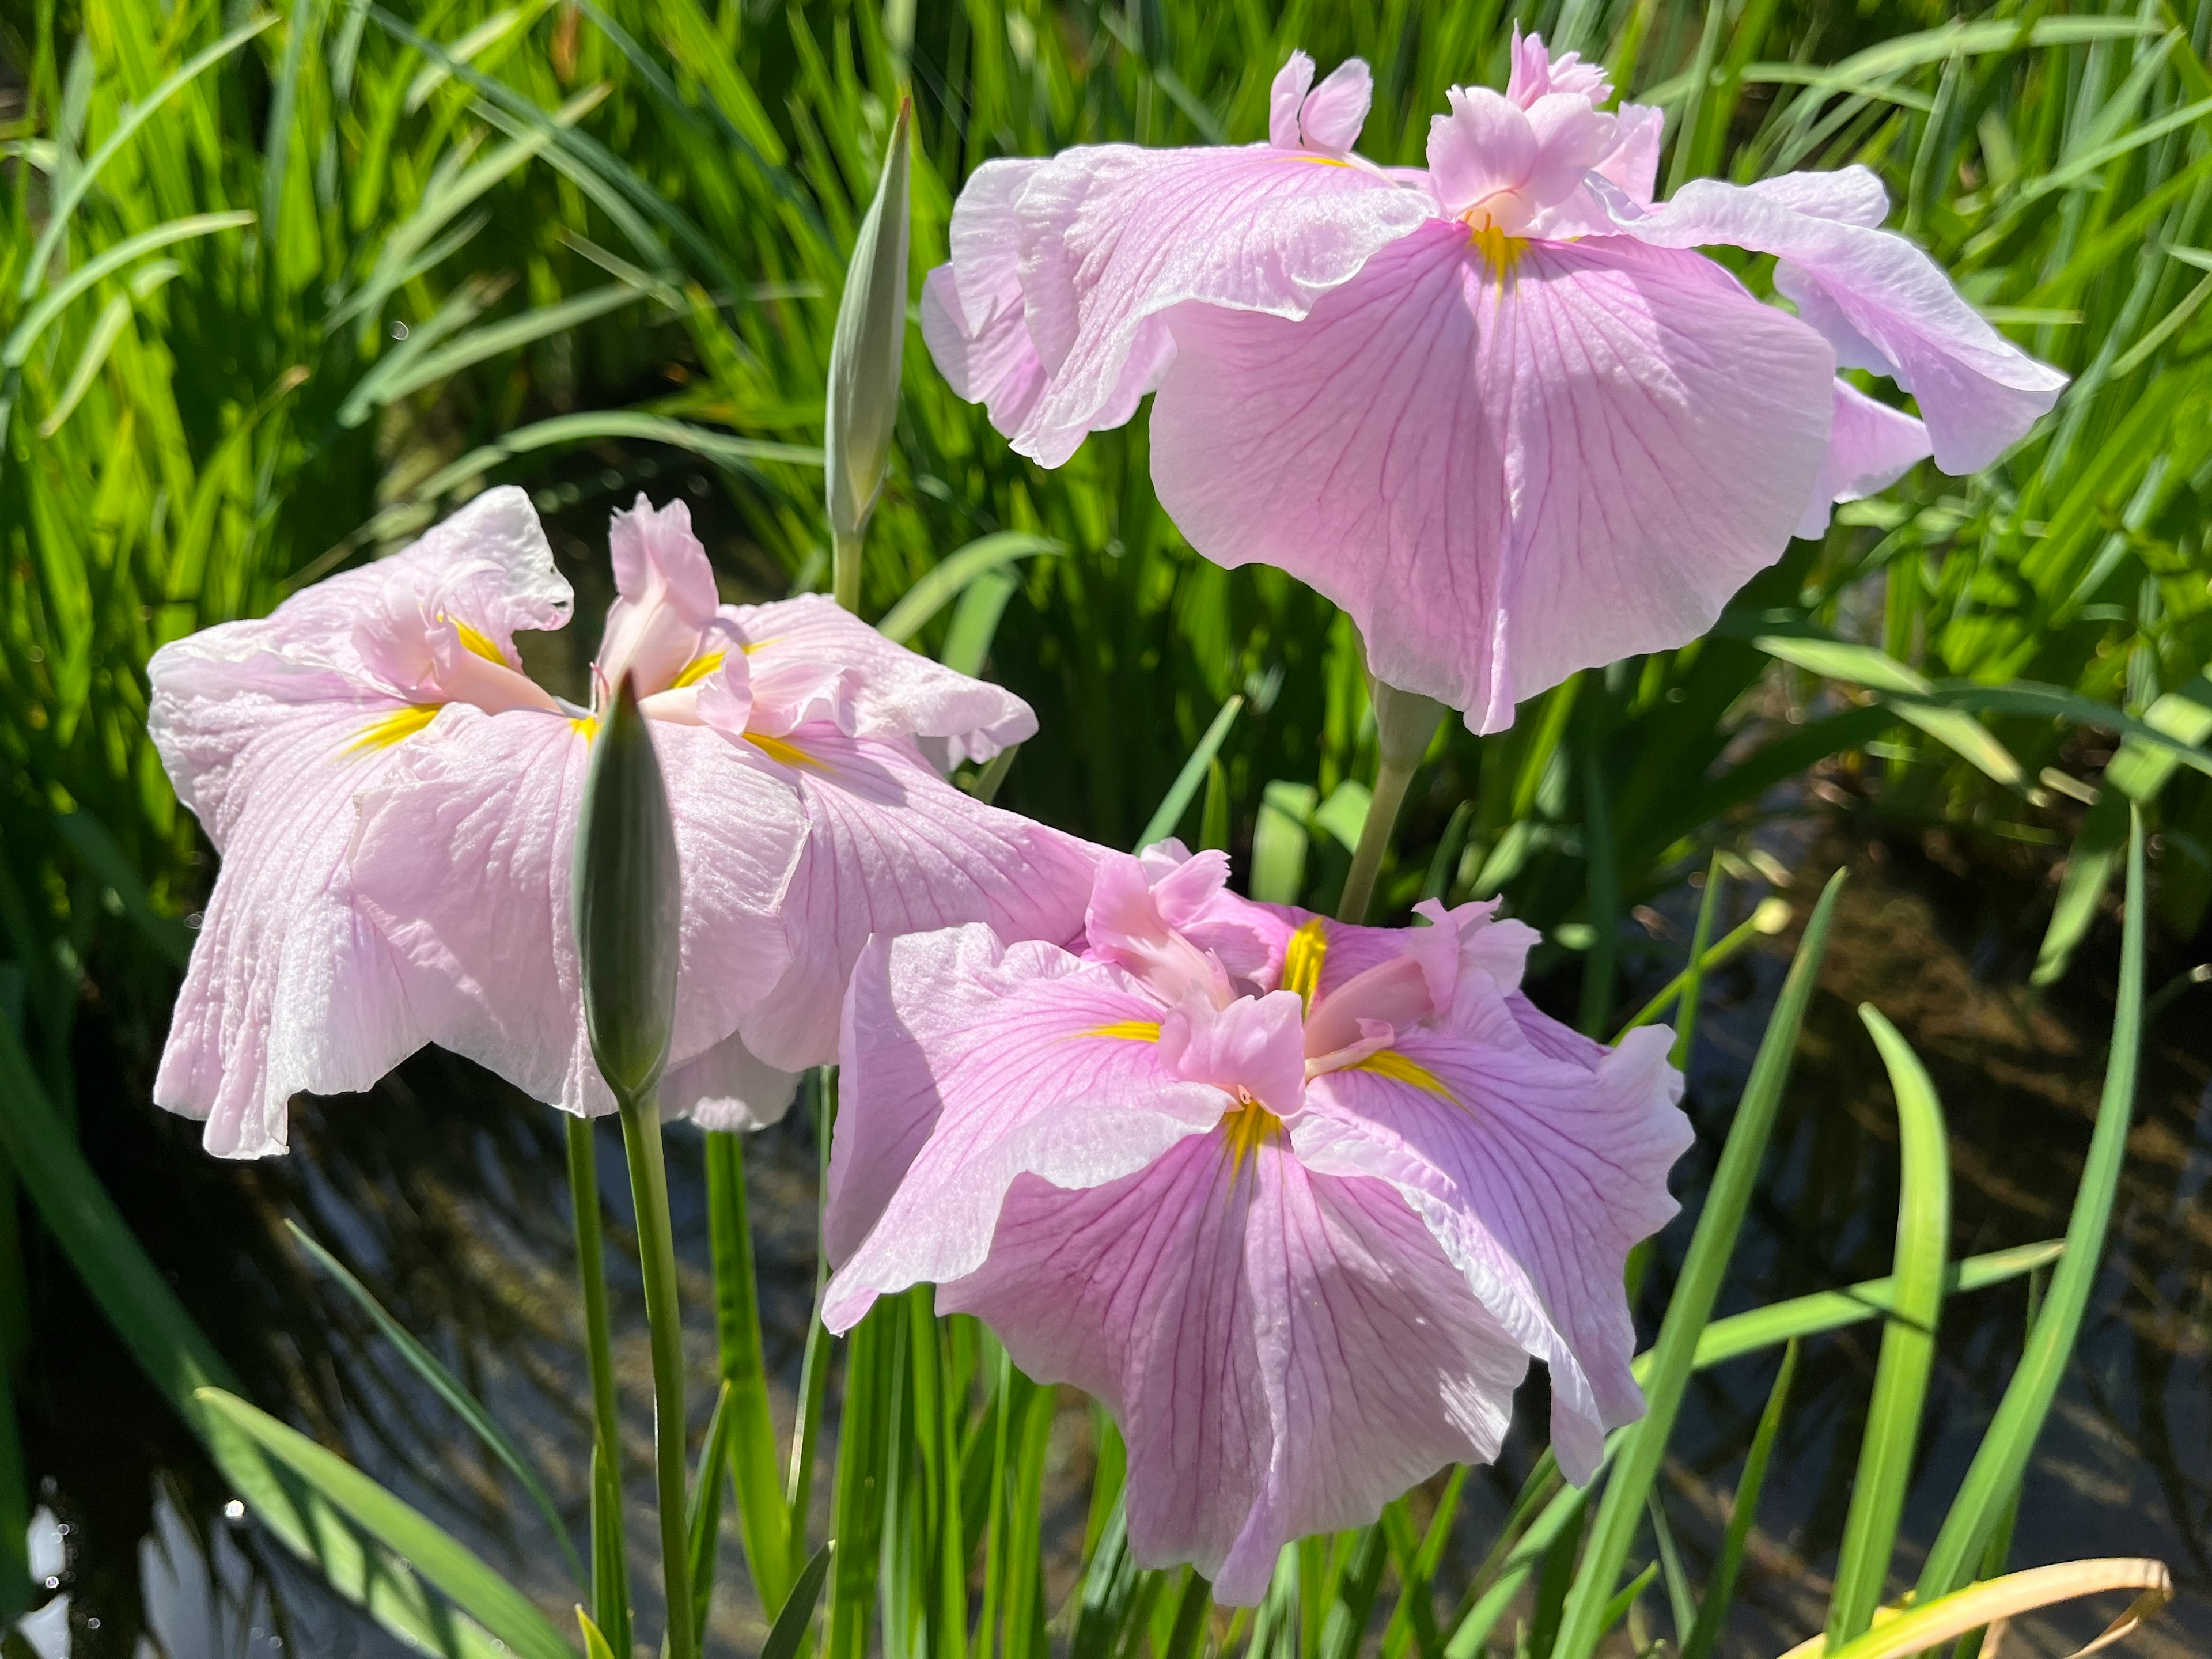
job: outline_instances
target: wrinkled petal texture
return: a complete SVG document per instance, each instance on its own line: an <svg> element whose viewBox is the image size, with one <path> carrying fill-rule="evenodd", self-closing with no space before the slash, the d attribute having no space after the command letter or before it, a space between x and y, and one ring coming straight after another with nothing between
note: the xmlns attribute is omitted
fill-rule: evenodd
<svg viewBox="0 0 2212 1659"><path fill-rule="evenodd" d="M830 1061L836 1054L839 1005L848 976L871 935L921 932L975 922L988 923L1002 939L1066 940L1079 933L1096 855L1086 843L975 799L944 781L909 741L848 736L824 723L799 727L762 754L802 804L807 826L805 846L781 901L789 962L767 994L745 1010L738 1026L747 1047L769 1065L791 1072Z"/></svg>
<svg viewBox="0 0 2212 1659"><path fill-rule="evenodd" d="M1491 1321L1414 1215L1385 1183L1314 1175L1273 1146L1237 1159L1218 1133L1187 1137L1141 1171L1079 1192L1026 1174L1010 1188L985 1265L939 1291L939 1310L975 1313L1001 1335L1016 1363L1039 1382L1073 1382L1109 1404L1128 1434L1128 1537L1134 1559L1148 1565L1192 1561L1226 1605L1253 1605L1263 1595L1280 1547L1295 1538L1369 1522L1385 1503L1446 1463L1494 1458L1527 1361Z"/></svg>
<svg viewBox="0 0 2212 1659"><path fill-rule="evenodd" d="M1005 1190L1018 1173L1042 1173L1066 1188L1097 1185L1139 1170L1183 1136L1212 1127L1226 1104L1220 1090L1175 1077L1152 1040L1161 1010L1117 969L1079 960L1043 940L1005 944L987 927L974 926L872 940L854 969L845 1002L839 1115L833 1141L823 1246L838 1269L825 1304L824 1321L839 1331L855 1322L876 1295L924 1281L960 1279L982 1264Z"/></svg>
<svg viewBox="0 0 2212 1659"><path fill-rule="evenodd" d="M1620 228L1655 246L1683 247L1723 244L1778 256L1776 287L1833 343L1844 364L1887 374L1915 396L1929 434L1936 465L1954 476L1988 467L2053 405L2068 377L2018 349L1973 310L1927 254L1901 235L1877 228L1887 198L1869 170L1854 166L1832 173L1795 174L1748 186L1698 179L1647 215L1619 214Z"/></svg>
<svg viewBox="0 0 2212 1659"><path fill-rule="evenodd" d="M1173 348L1161 314L1186 301L1286 317L1303 316L1319 295L1352 276L1376 251L1417 227L1431 210L1429 201L1364 166L1333 156L1260 146L1158 150L1111 145L1072 149L1036 167L1012 204L1028 329L1048 380L1022 426L1008 434L1015 449L1051 467L1065 461L1088 432L1122 422L1166 366Z"/></svg>
<svg viewBox="0 0 2212 1659"><path fill-rule="evenodd" d="M951 761L984 761L1036 733L1036 717L1024 701L1001 686L969 678L891 641L823 595L806 595L767 605L729 608L723 613L744 642L756 708L775 703L791 671L805 675L826 667L847 675L842 696L850 714L840 722L850 735L866 738L941 739ZM782 732L823 714L811 704L790 711L800 718L781 724Z"/></svg>
<svg viewBox="0 0 2212 1659"><path fill-rule="evenodd" d="M1380 678L1468 711L1468 725L1486 732L1509 725L1515 705L1582 668L1684 643L1710 626L1736 587L1780 553L1805 510L1826 448L1835 355L1814 331L1751 296L1702 257L1650 250L1618 237L1572 245L1521 244L1501 273L1456 223L1432 222L1379 253L1300 324L1193 307L1176 317L1179 355L1155 402L1152 469L1161 501L1200 553L1228 567L1258 561L1284 568L1351 612Z"/></svg>
<svg viewBox="0 0 2212 1659"><path fill-rule="evenodd" d="M207 1121L206 1147L220 1156L255 1157L285 1150L289 1097L303 1089L332 1093L366 1088L426 1039L404 995L395 960L356 904L345 866L357 793L376 783L441 714L436 647L465 625L495 653L510 656L516 628L560 626L572 601L525 495L505 487L486 492L398 555L306 588L264 618L220 624L162 647L149 662L149 729L179 798L200 819L222 861L171 1025L155 1091L158 1103ZM473 655L470 660L490 677L509 671Z"/></svg>
<svg viewBox="0 0 2212 1659"><path fill-rule="evenodd" d="M574 840L590 748L578 721L525 711L491 715L457 708L433 740L410 745L379 789L365 798L352 860L355 887L406 967L410 996L432 1039L488 1066L535 1097L583 1115L611 1111L614 1103L592 1061L583 1022L571 902ZM790 959L780 908L805 832L800 805L772 769L707 727L653 723L675 823L684 900L676 1020L669 1060L677 1067L720 1042L777 980Z"/></svg>
<svg viewBox="0 0 2212 1659"><path fill-rule="evenodd" d="M1642 1414L1642 1400L1629 1369L1635 1335L1620 1287L1627 1251L1675 1213L1666 1173L1693 1137L1676 1104L1681 1079L1664 1061L1670 1036L1663 1028L1637 1031L1594 1066L1531 1042L1506 1000L1490 990L1462 1002L1449 1022L1399 1035L1393 1051L1422 1072L1423 1081L1363 1067L1327 1073L1309 1088L1309 1116L1293 1131L1299 1153L1310 1167L1389 1180L1417 1211L1473 1291L1514 1341L1550 1369L1553 1399L1553 1438L1565 1473L1579 1482L1595 1473L1607 1430Z"/></svg>
<svg viewBox="0 0 2212 1659"><path fill-rule="evenodd" d="M949 234L951 261L930 271L924 283L920 308L921 331L933 358L957 395L983 404L995 429L1009 434L1023 429L1042 392L1047 377L1028 330L1018 270L1022 240L1013 203L1042 161L1000 158L985 162L971 175L954 206Z"/></svg>
<svg viewBox="0 0 2212 1659"><path fill-rule="evenodd" d="M355 825L354 796L389 769L395 750L377 738L400 704L387 699L348 700L339 677L268 657L233 664L198 655L203 635L166 648L155 663L152 725L166 763L224 855L174 1010L154 1091L157 1104L206 1122L204 1146L216 1156L252 1158L287 1149L289 1099L302 1090L330 1094L366 1088L424 1042L389 950L353 902L343 860ZM185 781L201 784L196 802Z"/></svg>

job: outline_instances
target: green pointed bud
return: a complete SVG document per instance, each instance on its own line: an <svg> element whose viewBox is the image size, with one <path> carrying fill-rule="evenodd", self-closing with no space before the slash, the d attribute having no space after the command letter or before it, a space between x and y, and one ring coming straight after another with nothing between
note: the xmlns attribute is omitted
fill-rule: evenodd
<svg viewBox="0 0 2212 1659"><path fill-rule="evenodd" d="M840 306L830 362L825 417L825 464L829 519L833 541L835 597L848 611L859 608L861 539L887 470L897 404L908 308L911 100L902 99L893 125L877 194L860 228Z"/></svg>
<svg viewBox="0 0 2212 1659"><path fill-rule="evenodd" d="M1371 702L1376 718L1380 758L1383 767L1409 771L1419 765L1447 710L1444 705L1427 696L1398 689L1377 679L1371 681Z"/></svg>
<svg viewBox="0 0 2212 1659"><path fill-rule="evenodd" d="M647 720L639 708L630 677L625 674L596 730L578 824L573 871L574 913L586 1028L595 1062L619 1102L635 1103L657 1085L665 1062L672 1035L679 952L680 897L678 855L667 795Z"/></svg>

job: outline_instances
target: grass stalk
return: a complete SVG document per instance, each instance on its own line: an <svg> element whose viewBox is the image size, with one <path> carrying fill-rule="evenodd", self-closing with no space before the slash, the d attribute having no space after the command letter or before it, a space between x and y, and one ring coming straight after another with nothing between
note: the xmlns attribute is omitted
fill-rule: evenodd
<svg viewBox="0 0 2212 1659"><path fill-rule="evenodd" d="M593 1127L589 1119L564 1115L568 1169L579 1281L585 1316L585 1344L592 1388L593 1437L591 1507L591 1613L594 1623L619 1653L630 1652L632 1638L626 1559L620 1510L619 1404L614 1376Z"/></svg>

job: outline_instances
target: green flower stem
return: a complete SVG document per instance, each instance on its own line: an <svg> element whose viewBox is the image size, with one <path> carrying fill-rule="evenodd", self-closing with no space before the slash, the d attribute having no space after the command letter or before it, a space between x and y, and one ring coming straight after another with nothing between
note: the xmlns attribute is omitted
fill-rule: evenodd
<svg viewBox="0 0 2212 1659"><path fill-rule="evenodd" d="M619 1468L619 1413L612 1362L593 1131L588 1120L565 1115L568 1169L592 1399L595 1464L611 1475ZM618 1652L628 1653L631 1646L626 1561L621 1545L620 1514L605 1515L599 1480L594 1480L591 1523L592 1619ZM619 1503L619 1480L607 1481Z"/></svg>
<svg viewBox="0 0 2212 1659"><path fill-rule="evenodd" d="M641 1272L650 1334L654 1393L654 1434L657 1496L667 1613L665 1650L669 1659L696 1659L686 1521L685 1414L681 1331L675 1262L656 1091L650 1089L621 1102L620 1111L632 1187Z"/></svg>
<svg viewBox="0 0 2212 1659"><path fill-rule="evenodd" d="M1366 921L1376 880L1417 764L1395 765L1386 759L1379 767L1372 796L1338 908L1338 920L1358 925Z"/></svg>
<svg viewBox="0 0 2212 1659"><path fill-rule="evenodd" d="M1408 787L1446 711L1443 705L1429 698L1394 687L1378 679L1370 682L1379 757L1377 777L1337 913L1340 921L1359 925L1366 921L1382 860L1390 843Z"/></svg>
<svg viewBox="0 0 2212 1659"><path fill-rule="evenodd" d="M861 534L833 533L833 597L837 605L856 615L860 608L863 539Z"/></svg>

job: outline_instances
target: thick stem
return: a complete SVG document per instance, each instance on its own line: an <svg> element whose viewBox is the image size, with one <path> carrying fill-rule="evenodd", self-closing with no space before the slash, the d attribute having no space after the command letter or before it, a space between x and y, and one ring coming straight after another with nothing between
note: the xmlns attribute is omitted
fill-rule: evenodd
<svg viewBox="0 0 2212 1659"><path fill-rule="evenodd" d="M1415 769L1413 765L1395 765L1386 760L1380 766L1368 811L1339 906L1338 920L1359 925L1366 921L1375 885Z"/></svg>
<svg viewBox="0 0 2212 1659"><path fill-rule="evenodd" d="M621 1115L632 1188L641 1273L649 1327L654 1392L654 1434L657 1497L667 1613L665 1650L668 1659L696 1659L686 1521L686 1425L681 1332L675 1262L656 1093L651 1089L621 1103Z"/></svg>
<svg viewBox="0 0 2212 1659"><path fill-rule="evenodd" d="M856 615L860 608L862 560L863 533L859 532L849 534L833 532L833 597L838 605Z"/></svg>
<svg viewBox="0 0 2212 1659"><path fill-rule="evenodd" d="M606 1473L605 1486L612 1492L616 1512L609 1514L601 1480L593 1480L592 1530L592 1618L618 1654L631 1650L626 1561L620 1545L619 1410L611 1357L611 1327L604 1270L602 1234L593 1129L590 1121L567 1115L567 1163L574 1219L578 1276L584 1308L586 1343L592 1396L595 1466Z"/></svg>
<svg viewBox="0 0 2212 1659"><path fill-rule="evenodd" d="M1383 858L1389 848L1407 789L1446 710L1432 699L1374 680L1370 683L1380 757L1376 781L1339 908L1339 920L1355 924L1365 922Z"/></svg>

